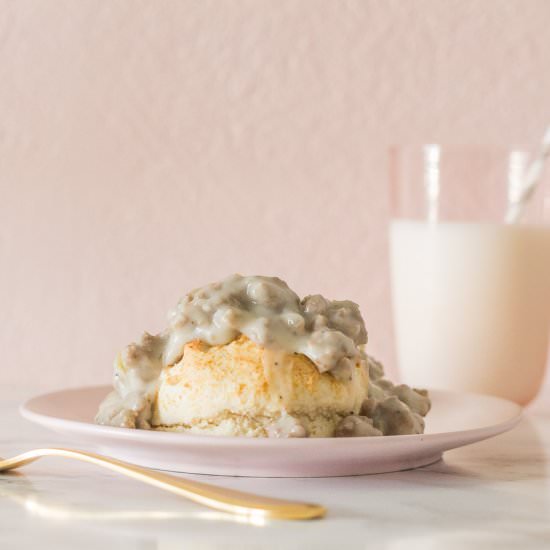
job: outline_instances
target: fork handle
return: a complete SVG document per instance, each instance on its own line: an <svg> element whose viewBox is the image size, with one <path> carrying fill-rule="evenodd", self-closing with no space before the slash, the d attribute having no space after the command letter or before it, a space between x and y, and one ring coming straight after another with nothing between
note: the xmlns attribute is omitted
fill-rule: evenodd
<svg viewBox="0 0 550 550"><path fill-rule="evenodd" d="M178 477L148 469L116 459L85 451L60 448L42 448L29 451L8 459L0 460L0 472L15 469L30 463L42 457L51 456L70 458L94 464L114 471L186 498L197 503L225 512L242 515L276 519L310 519L322 517L326 514L325 508L316 504L297 502L266 497Z"/></svg>

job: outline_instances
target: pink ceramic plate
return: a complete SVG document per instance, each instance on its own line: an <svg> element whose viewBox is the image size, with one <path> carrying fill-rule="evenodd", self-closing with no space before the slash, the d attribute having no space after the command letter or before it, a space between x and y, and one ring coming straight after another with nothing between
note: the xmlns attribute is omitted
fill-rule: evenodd
<svg viewBox="0 0 550 550"><path fill-rule="evenodd" d="M194 435L98 426L92 422L99 403L111 388L101 386L67 390L37 396L24 404L20 410L25 418L62 434L74 441L74 446L96 449L105 454L152 468L190 473L248 476L287 477L339 476L390 472L424 466L439 460L444 451L487 439L510 429L520 420L521 408L512 402L489 396L437 390L430 391L434 406L426 419L426 434L365 438L260 439Z"/></svg>

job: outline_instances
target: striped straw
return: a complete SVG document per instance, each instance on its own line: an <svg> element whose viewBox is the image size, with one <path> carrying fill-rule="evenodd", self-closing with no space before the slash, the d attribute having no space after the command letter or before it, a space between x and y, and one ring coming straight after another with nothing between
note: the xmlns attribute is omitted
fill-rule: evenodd
<svg viewBox="0 0 550 550"><path fill-rule="evenodd" d="M548 126L543 137L538 155L529 167L524 178L517 196L510 200L505 220L508 224L517 222L521 218L525 205L532 196L542 176L546 159L550 156L550 126Z"/></svg>

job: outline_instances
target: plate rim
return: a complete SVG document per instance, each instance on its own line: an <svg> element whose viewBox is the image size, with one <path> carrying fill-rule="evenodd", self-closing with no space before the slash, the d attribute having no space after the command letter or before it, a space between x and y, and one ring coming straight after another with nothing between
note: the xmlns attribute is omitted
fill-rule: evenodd
<svg viewBox="0 0 550 550"><path fill-rule="evenodd" d="M524 415L524 408L514 402L504 398L487 394L431 388L427 391L442 394L474 396L499 401L513 407L510 418L501 422L470 429L430 433L399 435L379 437L356 437L292 438L284 439L222 436L218 435L168 432L152 430L144 430L100 425L92 422L84 422L32 411L33 402L69 392L105 390L105 394L113 388L108 385L88 385L51 391L35 395L25 400L19 407L19 413L27 420L53 429L53 425L62 424L63 431L70 428L81 433L91 433L114 437L120 440L129 440L152 443L156 441L163 444L176 443L201 444L207 446L221 445L235 447L251 446L257 448L305 445L310 447L318 445L338 445L340 441L353 445L363 445L368 441L371 446L395 444L407 441L426 441L436 440L440 442L446 436L454 439L466 435L471 443L475 442L476 437L483 439L489 431L490 436L496 436L511 429L520 422Z"/></svg>

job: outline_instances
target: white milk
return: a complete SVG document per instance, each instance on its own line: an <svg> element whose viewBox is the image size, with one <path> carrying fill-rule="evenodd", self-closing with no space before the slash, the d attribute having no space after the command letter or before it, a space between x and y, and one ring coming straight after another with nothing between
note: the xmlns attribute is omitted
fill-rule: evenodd
<svg viewBox="0 0 550 550"><path fill-rule="evenodd" d="M529 402L539 389L545 368L550 324L550 227L472 223L444 223L432 224L410 221L392 221L390 235L393 302L399 365L403 382L415 385L487 393L509 398L521 404Z"/></svg>

